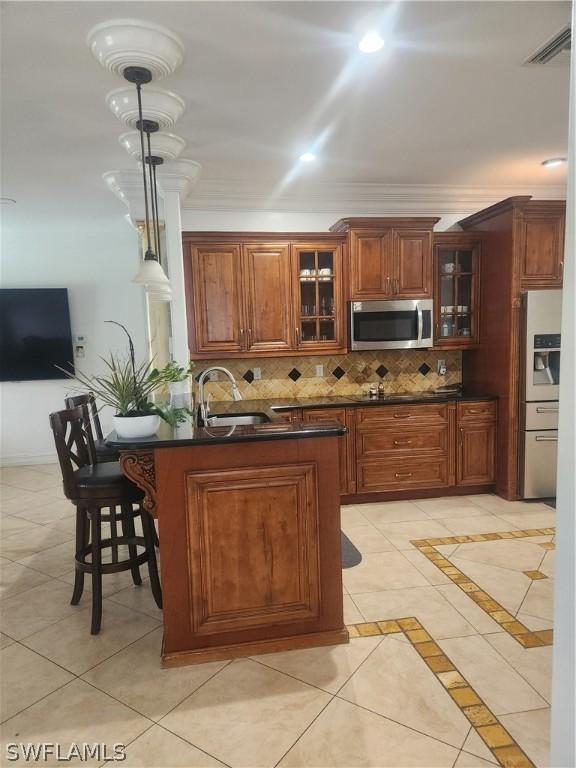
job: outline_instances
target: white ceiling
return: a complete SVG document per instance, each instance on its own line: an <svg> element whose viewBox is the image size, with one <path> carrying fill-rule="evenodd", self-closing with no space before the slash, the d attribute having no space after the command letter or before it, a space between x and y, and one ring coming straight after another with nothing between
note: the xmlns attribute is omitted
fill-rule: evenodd
<svg viewBox="0 0 576 768"><path fill-rule="evenodd" d="M216 205L219 194L231 193L241 206L243 190L271 195L295 194L295 190L340 188L350 185L430 185L517 189L564 185L566 169L546 170L539 163L547 157L567 154L568 66L521 66L526 57L569 22L570 2L167 2L4 2L2 6L3 195L18 199L17 205L3 210L6 217L104 217L124 211L100 178L104 171L136 167L116 139L125 129L106 108L104 95L124 82L101 68L85 46L86 33L95 24L112 18L136 17L165 25L180 35L186 47L185 63L173 76L157 83L184 96L188 109L173 130L188 141L183 155L203 164L202 178L192 193L197 208L205 197ZM368 56L358 53L356 43L363 30L380 26L387 41L386 51ZM318 141L318 162L304 166L295 159Z"/></svg>

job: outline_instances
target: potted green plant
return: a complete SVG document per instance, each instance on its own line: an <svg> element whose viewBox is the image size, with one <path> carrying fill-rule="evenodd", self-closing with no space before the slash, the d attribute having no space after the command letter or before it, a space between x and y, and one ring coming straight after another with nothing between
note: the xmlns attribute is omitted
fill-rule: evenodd
<svg viewBox="0 0 576 768"><path fill-rule="evenodd" d="M154 434L163 420L174 426L192 414L191 409L156 403L153 398L154 394L163 389L176 380L182 380L185 371L190 371L190 366L183 368L172 362L160 369L154 368L149 361L136 363L134 345L130 334L123 325L114 321L105 321L120 326L128 337L130 354L123 356L110 353L108 357L101 358L107 369L102 375L88 375L76 369L75 373L61 369L72 379L79 383L75 390L93 393L98 401L114 409L113 423L118 436L122 438L135 438L144 437Z"/></svg>

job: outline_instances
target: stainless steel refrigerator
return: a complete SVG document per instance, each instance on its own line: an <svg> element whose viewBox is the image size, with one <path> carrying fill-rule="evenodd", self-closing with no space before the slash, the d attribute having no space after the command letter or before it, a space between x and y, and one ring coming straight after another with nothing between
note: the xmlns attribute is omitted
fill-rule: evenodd
<svg viewBox="0 0 576 768"><path fill-rule="evenodd" d="M562 290L533 290L525 293L522 300L523 322L521 394L520 401L520 451L519 484L521 497L526 499L554 497L556 493L556 473L558 429L558 409L561 343L561 312Z"/></svg>

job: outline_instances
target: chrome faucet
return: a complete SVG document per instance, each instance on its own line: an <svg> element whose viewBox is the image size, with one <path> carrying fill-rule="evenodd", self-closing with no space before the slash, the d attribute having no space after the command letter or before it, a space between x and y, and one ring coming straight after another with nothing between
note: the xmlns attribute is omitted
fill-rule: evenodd
<svg viewBox="0 0 576 768"><path fill-rule="evenodd" d="M214 372L222 372L228 378L232 385L232 393L234 401L238 401L242 400L242 396L232 373L226 368L218 366L214 366L207 369L202 372L198 380L199 394L199 418L202 425L206 424L210 410L209 401L204 395L204 389L205 383L209 375Z"/></svg>

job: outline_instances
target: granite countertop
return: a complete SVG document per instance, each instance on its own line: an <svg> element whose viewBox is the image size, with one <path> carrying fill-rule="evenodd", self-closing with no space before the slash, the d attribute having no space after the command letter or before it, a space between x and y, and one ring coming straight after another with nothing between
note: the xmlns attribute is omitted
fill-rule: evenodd
<svg viewBox="0 0 576 768"><path fill-rule="evenodd" d="M188 422L173 428L163 421L156 435L138 439L120 439L114 431L105 439L109 447L120 450L171 447L183 445L215 444L340 436L346 433L346 429L338 420L318 422L285 421L278 414L284 411L312 408L338 408L384 406L388 404L409 403L423 403L497 399L492 395L481 395L464 392L435 393L431 392L389 393L382 399L370 400L367 395L349 396L324 396L301 398L281 398L261 400L219 401L210 403L210 415L264 414L268 421L261 424L201 427Z"/></svg>

